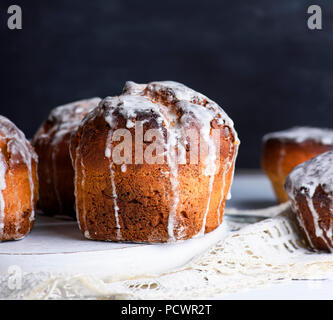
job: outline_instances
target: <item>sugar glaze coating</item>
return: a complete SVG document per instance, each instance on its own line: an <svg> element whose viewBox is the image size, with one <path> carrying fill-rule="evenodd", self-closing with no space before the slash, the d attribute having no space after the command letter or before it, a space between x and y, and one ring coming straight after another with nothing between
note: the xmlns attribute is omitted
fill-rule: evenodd
<svg viewBox="0 0 333 320"><path fill-rule="evenodd" d="M289 129L281 131L271 133L267 134L263 137L263 141L265 142L271 139L276 139L282 141L291 141L297 143L301 143L307 141L314 141L321 144L328 145L333 145L333 130L327 128L305 127L294 127Z"/></svg>

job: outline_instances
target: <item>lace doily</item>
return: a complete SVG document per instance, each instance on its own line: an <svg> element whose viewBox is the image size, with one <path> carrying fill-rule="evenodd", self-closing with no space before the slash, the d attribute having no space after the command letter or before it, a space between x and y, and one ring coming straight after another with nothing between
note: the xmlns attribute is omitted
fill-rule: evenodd
<svg viewBox="0 0 333 320"><path fill-rule="evenodd" d="M8 286L8 275L0 277L0 298L5 299L77 299L81 298L104 299L172 299L219 298L227 294L261 286L276 282L287 281L293 279L323 279L332 278L333 262L333 255L328 253L319 253L310 251L300 233L293 214L290 210L289 206L285 204L271 209L247 212L238 211L234 209L228 211L229 215L225 222L228 226L227 236L208 251L181 268L165 274L155 275L148 274L144 277L117 281L113 279L100 279L88 275L42 274L24 274L22 278L22 285L20 290L11 290ZM268 215L273 217L249 224L243 216L251 214L259 219Z"/></svg>

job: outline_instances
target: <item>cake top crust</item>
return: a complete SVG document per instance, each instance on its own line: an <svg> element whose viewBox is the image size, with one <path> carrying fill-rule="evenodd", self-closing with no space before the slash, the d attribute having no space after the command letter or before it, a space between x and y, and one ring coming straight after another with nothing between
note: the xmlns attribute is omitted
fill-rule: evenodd
<svg viewBox="0 0 333 320"><path fill-rule="evenodd" d="M119 115L125 119L127 129L134 128L136 120L143 117L142 123L147 122L153 118L156 122L159 129L165 128L169 134L169 138L166 145L167 154L173 151L176 145L182 145L186 144L186 129L191 127L194 124L200 131L200 135L209 147L209 153L206 160L206 164L205 175L214 175L216 171L216 147L210 132L215 124L221 128L224 126L228 127L232 133L232 143L238 147L239 141L233 122L219 105L205 96L179 83L171 81L153 82L146 84L138 84L128 80L125 85L123 92L120 96L110 97L106 97L100 102L99 107L90 112L81 123L81 127L88 121L96 117L103 117L108 124L111 130L116 129L119 119ZM109 150L105 151L108 155Z"/></svg>
<svg viewBox="0 0 333 320"><path fill-rule="evenodd" d="M134 124L130 121L136 118L139 114L146 113L152 113L156 115L160 122L164 121L174 126L180 123L184 126L191 120L196 119L204 127L211 124L214 119L218 125L224 125L229 127L232 131L236 141L240 141L234 128L234 123L219 105L205 96L193 90L182 84L172 81L165 81L151 82L147 84L138 84L129 80L125 85L122 94L117 97L106 97L100 104L110 109L106 111L106 117L110 122L112 115L112 110L118 108L121 115L128 120L127 128Z"/></svg>
<svg viewBox="0 0 333 320"><path fill-rule="evenodd" d="M282 141L290 142L301 143L308 141L313 141L325 145L333 145L333 130L327 128L305 127L294 127L289 129L281 131L271 133L267 134L263 137L263 142L274 139Z"/></svg>
<svg viewBox="0 0 333 320"><path fill-rule="evenodd" d="M329 194L333 194L333 151L328 151L301 164L294 169L287 178L285 188L289 196L293 199L295 190L299 191L308 196L312 198L318 186L321 186L324 191Z"/></svg>
<svg viewBox="0 0 333 320"><path fill-rule="evenodd" d="M49 116L49 120L53 122L66 123L70 122L72 123L79 122L83 119L84 115L89 112L98 105L101 99L97 97L93 97L95 98L86 99L73 102L63 105L57 107L52 110Z"/></svg>
<svg viewBox="0 0 333 320"><path fill-rule="evenodd" d="M55 145L62 141L66 134L71 133L77 129L82 119L91 111L99 105L101 99L95 96L94 98L86 99L73 102L54 108L51 112L48 118L48 123L44 123L38 131L35 136L33 140L33 145L37 140L42 139L51 140L53 145Z"/></svg>
<svg viewBox="0 0 333 320"><path fill-rule="evenodd" d="M34 159L37 163L38 159L37 155L21 130L17 128L17 126L5 117L0 115L0 142L5 145L4 149L7 154L8 164L11 165L22 163L31 163L31 159ZM4 156L3 159L7 159Z"/></svg>

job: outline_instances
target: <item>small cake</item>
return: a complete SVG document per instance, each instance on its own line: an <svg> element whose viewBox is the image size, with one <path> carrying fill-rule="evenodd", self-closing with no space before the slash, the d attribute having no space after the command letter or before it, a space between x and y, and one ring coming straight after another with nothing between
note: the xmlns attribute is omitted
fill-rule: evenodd
<svg viewBox="0 0 333 320"><path fill-rule="evenodd" d="M263 169L269 178L271 182L276 195L280 203L288 201L288 197L284 190L284 186L285 180L289 173L298 165L318 155L327 151L333 150L333 130L308 127L297 127L284 131L271 133L264 136L263 141L262 164Z"/></svg>
<svg viewBox="0 0 333 320"><path fill-rule="evenodd" d="M328 250L333 252L333 151L329 151L318 156L298 166L291 172L286 181L285 188L291 201L293 210L295 212L300 225L309 243L313 249L320 250Z"/></svg>
<svg viewBox="0 0 333 320"><path fill-rule="evenodd" d="M32 142L39 157L38 173L40 185L40 198L37 206L47 215L53 216L57 214L75 217L75 207L74 186L73 182L74 174L69 152L70 136L72 132L76 130L80 122L88 112L95 108L100 101L99 97L70 103L56 108L52 110L48 118L42 125L35 135Z"/></svg>
<svg viewBox="0 0 333 320"><path fill-rule="evenodd" d="M29 233L33 226L35 218L35 209L38 196L38 189L37 166L38 160L37 156L29 142L24 135L11 121L0 115L0 241L15 240L19 240Z"/></svg>
<svg viewBox="0 0 333 320"><path fill-rule="evenodd" d="M235 161L239 143L232 121L217 104L203 95L181 84L169 81L144 84L126 83L123 93L119 96L105 98L96 109L89 113L81 123L76 133L72 135L71 154L75 173L76 209L80 228L85 237L94 240L144 242L164 242L188 239L211 231L218 227L222 221L225 203L232 181ZM199 148L201 157L196 158L195 154Z"/></svg>

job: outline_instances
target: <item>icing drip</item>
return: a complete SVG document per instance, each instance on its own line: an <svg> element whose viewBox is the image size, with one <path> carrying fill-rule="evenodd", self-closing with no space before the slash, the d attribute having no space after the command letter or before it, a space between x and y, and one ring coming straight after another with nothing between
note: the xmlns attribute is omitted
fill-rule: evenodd
<svg viewBox="0 0 333 320"><path fill-rule="evenodd" d="M176 221L177 209L179 202L179 189L178 172L178 168L176 152L175 147L177 143L177 138L174 132L170 131L169 137L167 145L167 161L170 168L170 176L171 188L173 196L173 199L168 219L168 233L171 242L176 240L174 232L175 227L177 222Z"/></svg>
<svg viewBox="0 0 333 320"><path fill-rule="evenodd" d="M121 240L121 229L119 221L119 208L117 204L117 200L118 198L115 184L114 180L115 178L115 174L111 163L110 168L111 176L111 180L113 192L114 211L116 221L117 235L117 240Z"/></svg>
<svg viewBox="0 0 333 320"><path fill-rule="evenodd" d="M62 202L58 186L58 177L56 160L56 156L58 149L58 144L57 144L54 147L53 146L51 158L52 156L52 169L53 173L54 189L57 200L59 207L61 213L63 207Z"/></svg>
<svg viewBox="0 0 333 320"><path fill-rule="evenodd" d="M29 216L30 222L31 222L35 220L35 214L34 197L34 185L32 175L32 166L31 159L29 156L27 163L28 170L29 174L28 175L30 187L30 195L31 211L30 218Z"/></svg>
<svg viewBox="0 0 333 320"><path fill-rule="evenodd" d="M221 193L221 197L218 208L218 223L219 225L222 221L221 220L221 206L223 202L224 195L225 183L225 178L228 172L228 170L225 170L222 175L222 184Z"/></svg>
<svg viewBox="0 0 333 320"><path fill-rule="evenodd" d="M226 165L225 165L222 176L222 180L221 197L218 208L218 224L222 223L221 218L221 206L223 202L225 191L225 180L226 176L229 172L237 156L237 152L235 152L231 161L229 158L229 156L228 156ZM227 199L229 199L231 198L231 194L229 189L228 192ZM229 155L232 152L233 146L230 146L230 151ZM233 175L231 179L233 180ZM230 187L232 184L231 182ZM233 174L234 176L234 171Z"/></svg>
<svg viewBox="0 0 333 320"><path fill-rule="evenodd" d="M215 175L211 175L210 179L209 180L209 194L208 198L207 205L203 220L201 231L199 233L200 236L203 236L205 232L206 223L207 217L209 211L211 199L211 195L212 193L214 181Z"/></svg>
<svg viewBox="0 0 333 320"><path fill-rule="evenodd" d="M20 226L20 213L23 212L22 208L22 204L20 203L18 203L19 207L16 213L15 230L16 234L18 234ZM18 197L18 193L16 187L15 189L15 194L16 198ZM13 173L9 172L10 175L13 175L11 174Z"/></svg>
<svg viewBox="0 0 333 320"><path fill-rule="evenodd" d="M118 197L115 182L115 173L112 167L113 166L113 162L111 160L111 156L112 136L113 130L109 130L109 131L106 143L105 152L105 157L109 159L110 176L111 178L112 191L114 210L114 214L116 222L117 234L117 240L121 240L121 230L119 218L119 208L117 202ZM108 122L110 126L111 128L113 124L113 120L112 118L108 118Z"/></svg>
<svg viewBox="0 0 333 320"><path fill-rule="evenodd" d="M84 194L85 190L85 183L86 177L85 168L83 163L83 159L81 157L80 161L81 171L81 180L82 198L82 208L84 220L85 222L86 230L85 234L87 238L91 238L90 237L89 231L87 231L87 218L86 203Z"/></svg>
<svg viewBox="0 0 333 320"><path fill-rule="evenodd" d="M237 141L237 145L233 148L235 148L234 152L234 156L232 160L231 166L232 166L233 162L234 164L238 155L240 141L238 139ZM231 190L231 186L233 183L235 171L235 165L233 168L231 180L230 186L227 197L227 200L230 200L232 197Z"/></svg>
<svg viewBox="0 0 333 320"><path fill-rule="evenodd" d="M81 220L80 221L79 216L78 199L78 171L78 161L80 153L79 152L79 144L78 144L75 151L75 160L74 167L75 165L74 179L74 190L75 196L76 202L75 200L76 212L76 216L80 230L82 230L81 225L80 226Z"/></svg>
<svg viewBox="0 0 333 320"><path fill-rule="evenodd" d="M283 141L290 141L300 143L307 141L314 141L321 144L326 145L333 145L333 130L324 128L304 127L295 127L290 129L282 131L270 133L264 136L263 139L264 142L271 139L277 139Z"/></svg>
<svg viewBox="0 0 333 320"><path fill-rule="evenodd" d="M299 212L299 207L297 203L298 202L292 201L291 204L292 210L297 213L296 216L298 222L304 231L307 239L310 244L310 246L314 248L314 245L307 229L305 226L305 222L302 216L296 212Z"/></svg>
<svg viewBox="0 0 333 320"><path fill-rule="evenodd" d="M321 238L325 243L327 247L332 249L333 252L333 248L330 243L326 238L323 230L319 225L319 221L320 219L318 214L313 204L313 200L307 197L307 201L308 207L310 210L313 218L313 222L314 224L316 237Z"/></svg>
<svg viewBox="0 0 333 320"><path fill-rule="evenodd" d="M203 236L205 232L206 223L207 217L209 211L214 182L216 171L216 148L213 140L210 136L210 122L208 127L203 127L202 134L201 136L208 145L209 149L209 155L206 160L206 164L204 174L210 176L209 181L209 189L207 205L203 220L202 226L201 230L199 234Z"/></svg>
<svg viewBox="0 0 333 320"><path fill-rule="evenodd" d="M75 151L75 160L74 164L75 168L74 179L74 189L75 199L76 216L80 230L85 230L84 235L87 239L91 239L87 226L87 222L86 205L84 193L85 189L85 181L86 177L84 164L82 158L80 158L80 143L77 144ZM81 178L82 210L82 219L79 218L78 195L78 176L79 172L82 172L81 173ZM79 170L79 165L80 167L80 171Z"/></svg>
<svg viewBox="0 0 333 320"><path fill-rule="evenodd" d="M5 203L3 195L2 191L3 192L6 188L6 184L5 175L7 170L7 166L4 158L1 152L0 153L0 237L2 237L4 229L5 211Z"/></svg>

